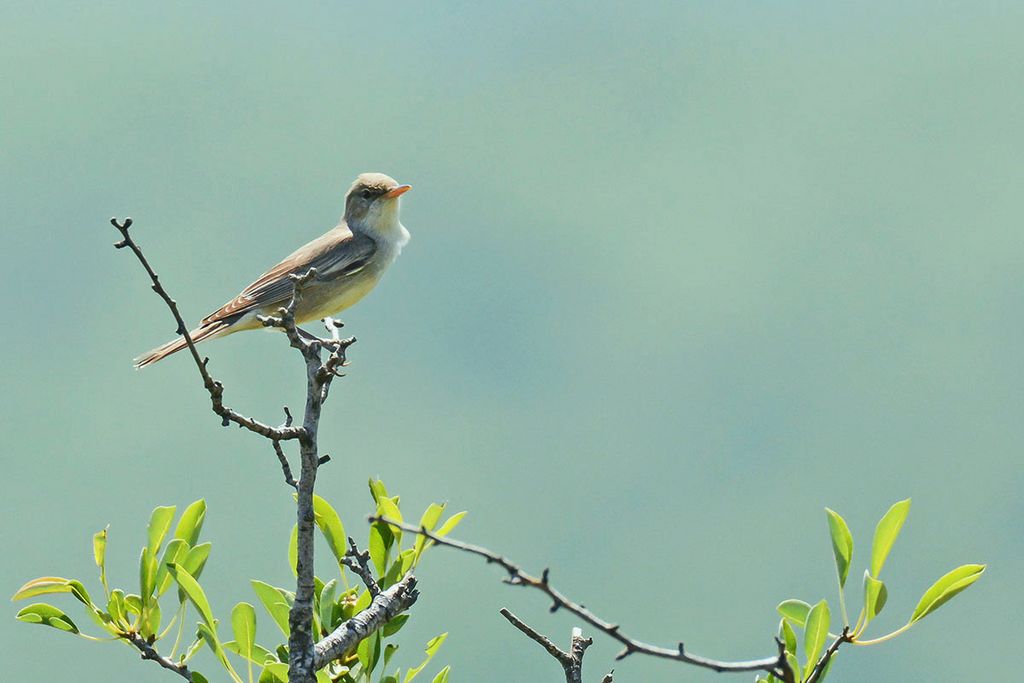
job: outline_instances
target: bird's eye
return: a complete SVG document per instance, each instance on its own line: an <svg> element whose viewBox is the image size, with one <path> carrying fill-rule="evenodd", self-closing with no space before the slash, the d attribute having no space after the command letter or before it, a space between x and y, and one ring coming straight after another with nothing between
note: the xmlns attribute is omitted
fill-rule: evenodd
<svg viewBox="0 0 1024 683"><path fill-rule="evenodd" d="M372 192L368 189L364 189L361 193L361 195L364 199L368 199L372 196Z"/></svg>

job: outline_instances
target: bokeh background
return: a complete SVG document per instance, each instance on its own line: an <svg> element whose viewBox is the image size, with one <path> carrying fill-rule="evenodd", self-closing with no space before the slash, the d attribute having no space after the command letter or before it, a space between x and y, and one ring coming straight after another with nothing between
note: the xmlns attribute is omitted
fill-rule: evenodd
<svg viewBox="0 0 1024 683"><path fill-rule="evenodd" d="M287 252L335 224L346 188L358 171L381 170L414 185L402 213L414 239L379 289L344 317L359 343L326 411L321 439L334 460L321 472L320 491L335 502L351 530L364 537L368 476L380 476L415 514L433 499L470 512L458 535L503 551L535 571L549 565L558 586L640 638L727 659L770 655L778 600L833 598L835 582L823 506L842 511L856 535L854 578L862 571L875 522L893 501L912 495L914 509L885 571L892 595L875 633L902 622L930 581L962 562L989 562L985 579L908 634L878 648L846 648L831 677L834 681L1007 680L1016 675L1024 566L1022 364L1024 5L1015 2L411 3L7 2L0 5L0 172L4 289L0 593L42 573L78 577L96 587L89 537L109 522L111 580L131 586L151 507L206 497L213 555L204 577L219 615L252 596L248 578L288 583L285 549L293 506L270 448L257 437L220 427L186 357L137 373L129 359L169 337L174 327L130 255L114 251L110 215L132 215L137 236L190 320L205 315ZM564 643L574 622L474 559L440 550L421 569L423 593L396 662L418 663L422 642L443 629L452 634L438 656L458 681L557 681L558 665L496 614L503 605ZM6 681L168 681L170 675L118 645L99 645L15 622L13 604L0 624ZM250 334L206 347L232 406L272 421L304 395L297 356L272 334ZM617 681L719 681L727 678L670 663L631 658L615 665ZM609 670L616 647L601 637L586 658L591 680Z"/></svg>

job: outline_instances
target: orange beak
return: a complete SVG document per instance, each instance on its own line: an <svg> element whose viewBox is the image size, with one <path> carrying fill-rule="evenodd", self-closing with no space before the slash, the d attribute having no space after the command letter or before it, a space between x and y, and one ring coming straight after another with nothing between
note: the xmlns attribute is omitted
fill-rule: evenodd
<svg viewBox="0 0 1024 683"><path fill-rule="evenodd" d="M390 199L396 198L400 196L408 191L412 189L411 185L405 184L406 185L401 185L393 189L385 194L384 197Z"/></svg>

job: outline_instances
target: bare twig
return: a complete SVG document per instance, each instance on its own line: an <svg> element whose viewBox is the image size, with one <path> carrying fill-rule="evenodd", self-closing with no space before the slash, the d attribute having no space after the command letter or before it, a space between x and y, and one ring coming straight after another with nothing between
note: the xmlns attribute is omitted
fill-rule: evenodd
<svg viewBox="0 0 1024 683"><path fill-rule="evenodd" d="M551 612L564 609L623 645L623 649L615 659L622 659L635 653L682 662L720 672L738 672L763 671L774 675L787 683L794 683L794 675L782 649L776 656L744 661L721 661L693 654L686 651L682 642L674 649L648 644L626 635L616 623L608 622L567 597L553 587L549 580L549 570L545 569L539 577L528 574L512 561L483 547L469 544L447 537L438 536L426 528L398 522L376 514L368 519L372 523L380 522L405 531L422 535L439 545L445 546L484 558L489 563L496 564L507 571L508 577L505 582L511 585L537 589L552 599Z"/></svg>
<svg viewBox="0 0 1024 683"><path fill-rule="evenodd" d="M318 670L349 652L360 642L372 634L393 618L406 611L414 604L419 595L415 578L410 572L402 580L375 596L367 608L343 623L315 646L314 668Z"/></svg>
<svg viewBox="0 0 1024 683"><path fill-rule="evenodd" d="M286 483L293 488L298 488L298 484L294 478L291 471L290 465L279 440L273 440L272 444L279 461L281 465L284 477Z"/></svg>
<svg viewBox="0 0 1024 683"><path fill-rule="evenodd" d="M134 646L140 651L142 659L154 661L164 668L174 672L188 681L192 681L192 675L186 664L175 662L169 658L159 655L155 648L140 635L137 633L133 632L123 636L124 640Z"/></svg>
<svg viewBox="0 0 1024 683"><path fill-rule="evenodd" d="M847 625L826 650L816 663L814 668L804 683L817 683L830 663L833 657L843 643L852 642L852 638L850 635L850 627Z"/></svg>
<svg viewBox="0 0 1024 683"><path fill-rule="evenodd" d="M348 539L349 547L345 557L341 558L341 563L347 567L360 577L366 586L371 596L376 597L381 591L380 587L373 575L373 573L369 566L370 556L368 551L360 552L353 538L349 535Z"/></svg>
<svg viewBox="0 0 1024 683"><path fill-rule="evenodd" d="M134 240L129 231L133 220L127 217L123 222L111 217L110 223L122 234L122 239L113 246L119 249L126 247L130 248L150 278L152 290L161 297L177 323L177 334L182 336L200 374L204 385L210 396L212 410L222 418L222 423L226 426L232 422L264 437L280 441L301 438L302 429L289 426L274 427L240 414L223 403L224 386L212 377L207 368L207 360L201 358L191 337L187 326L179 311L175 300L171 298L162 285L158 276L149 263L138 244Z"/></svg>
<svg viewBox="0 0 1024 683"><path fill-rule="evenodd" d="M514 626L530 638L541 645L546 651L562 665L567 683L582 683L582 663L585 650L593 643L592 639L583 637L581 629L575 627L572 632L570 649L568 652L561 649L548 638L527 625L507 609L503 608L498 612ZM611 673L605 677L605 681L610 680Z"/></svg>
<svg viewBox="0 0 1024 683"><path fill-rule="evenodd" d="M199 371L211 399L212 407L226 425L233 422L271 440L286 482L297 491L297 552L295 597L289 613L289 682L294 683L315 683L316 654L312 622L314 591L313 545L314 525L313 498L317 469L330 458L318 454L317 436L321 410L333 379L341 374L336 370L344 366L346 350L356 339L339 339L336 330L338 325L331 326L332 339L321 339L298 328L295 318L296 307L303 290L317 275L313 268L303 274L292 274L293 293L287 305L280 310L279 316L259 316L262 325L282 328L291 346L299 350L306 364L307 394L302 424L294 427L291 412L285 407L285 423L277 428L240 415L223 404L223 385L212 378L207 368L207 359L201 359L175 302L168 294L129 231L133 221L111 219L111 224L122 234L122 240L114 245L118 248L129 247L150 277L153 289L163 300L171 312ZM300 449L300 479L295 481L280 441L297 439ZM412 597L402 593L406 600L390 600L387 605L410 604L415 599L414 578L405 584ZM323 348L329 351L327 361L320 359ZM371 618L361 613L358 617L364 620Z"/></svg>

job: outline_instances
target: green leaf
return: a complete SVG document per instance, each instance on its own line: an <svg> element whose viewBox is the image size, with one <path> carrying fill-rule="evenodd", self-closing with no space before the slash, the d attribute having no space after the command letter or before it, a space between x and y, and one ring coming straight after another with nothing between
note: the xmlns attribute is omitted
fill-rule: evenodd
<svg viewBox="0 0 1024 683"><path fill-rule="evenodd" d="M288 547L288 559L289 565L294 576L297 576L298 537L298 529L297 524L293 526L290 536Z"/></svg>
<svg viewBox="0 0 1024 683"><path fill-rule="evenodd" d="M909 623L913 624L937 609L946 602L978 580L987 566L979 564L967 564L956 568L939 579L925 592L914 611Z"/></svg>
<svg viewBox="0 0 1024 683"><path fill-rule="evenodd" d="M893 504L877 525L872 546L870 573L873 577L879 577L884 564L891 549L903 525L910 508L911 498Z"/></svg>
<svg viewBox="0 0 1024 683"><path fill-rule="evenodd" d="M284 663L279 663L275 662L266 665L261 673L259 677L259 683L288 683L288 665Z"/></svg>
<svg viewBox="0 0 1024 683"><path fill-rule="evenodd" d="M176 562L183 563L190 549L188 544L184 539L175 538L170 541L165 548L163 556L158 564L155 580L155 589L158 596L163 595L173 583L168 571L168 565L172 564Z"/></svg>
<svg viewBox="0 0 1024 683"><path fill-rule="evenodd" d="M149 599L155 589L155 582L157 571L157 562L156 557L148 546L142 549L140 557L139 569L140 583L140 597L144 605L148 604Z"/></svg>
<svg viewBox="0 0 1024 683"><path fill-rule="evenodd" d="M433 679L432 683L447 683L449 676L450 666L445 666Z"/></svg>
<svg viewBox="0 0 1024 683"><path fill-rule="evenodd" d="M16 619L28 623L36 623L49 626L59 630L77 634L79 630L72 620L61 610L51 605L44 603L37 603L25 607L17 613Z"/></svg>
<svg viewBox="0 0 1024 683"><path fill-rule="evenodd" d="M395 652L398 650L399 646L396 644L387 644L384 649L384 651L381 669L386 670Z"/></svg>
<svg viewBox="0 0 1024 683"><path fill-rule="evenodd" d="M797 638L795 632L787 619L780 620L779 635L783 641L785 646L785 651L795 655L797 651Z"/></svg>
<svg viewBox="0 0 1024 683"><path fill-rule="evenodd" d="M828 635L830 623L830 611L826 600L822 600L812 608L808 614L804 636L805 676L812 671L823 648Z"/></svg>
<svg viewBox="0 0 1024 683"><path fill-rule="evenodd" d="M129 594L124 597L124 602L127 612L132 613L140 616L142 612L142 602L140 596L133 594Z"/></svg>
<svg viewBox="0 0 1024 683"><path fill-rule="evenodd" d="M147 547L153 557L156 557L161 546L164 538L169 530L176 510L176 506L167 506L165 507L158 507L153 510L148 526L148 540Z"/></svg>
<svg viewBox="0 0 1024 683"><path fill-rule="evenodd" d="M383 482L380 480L369 479L369 487L375 504L379 503L380 499L387 497L387 492Z"/></svg>
<svg viewBox="0 0 1024 683"><path fill-rule="evenodd" d="M782 617L790 621L800 627L804 627L807 619L808 614L811 608L809 604L803 601L795 599L789 599L781 603L777 606L777 610Z"/></svg>
<svg viewBox="0 0 1024 683"><path fill-rule="evenodd" d="M377 515L385 517L391 521L401 523L403 519L398 506L392 498L381 498L378 502ZM401 529L389 525L389 528L395 537L396 542L400 544L402 533Z"/></svg>
<svg viewBox="0 0 1024 683"><path fill-rule="evenodd" d="M332 506L324 499L317 495L313 495L313 502L315 521L328 543L336 559L340 563L341 559L345 557L347 550L347 544L345 531L339 516Z"/></svg>
<svg viewBox="0 0 1024 683"><path fill-rule="evenodd" d="M840 587L844 587L848 576L853 550L853 539L845 520L837 513L829 508L825 508L828 518L828 522Z"/></svg>
<svg viewBox="0 0 1024 683"><path fill-rule="evenodd" d="M380 653L381 636L379 632L376 632L362 641L357 645L357 655L363 670L368 673L372 672L379 660L381 652Z"/></svg>
<svg viewBox="0 0 1024 683"><path fill-rule="evenodd" d="M199 545L189 550L183 560L179 560L177 564L181 565L193 578L198 579L203 571L212 547L211 543L207 542ZM183 602L186 597L184 592L179 589L179 601Z"/></svg>
<svg viewBox="0 0 1024 683"><path fill-rule="evenodd" d="M236 642L239 646L240 650L239 654L243 657L251 660L255 643L256 623L255 609L250 603L240 602L233 608L231 616L232 627Z"/></svg>
<svg viewBox="0 0 1024 683"><path fill-rule="evenodd" d="M175 539L179 539L185 541L190 547L195 546L200 534L205 519L206 509L206 502L202 498L191 503L182 514L176 527L174 535Z"/></svg>
<svg viewBox="0 0 1024 683"><path fill-rule="evenodd" d="M27 582L12 596L11 601L17 601L43 594L60 593L65 593L72 592L67 579L60 577L48 576L46 577L40 577Z"/></svg>
<svg viewBox="0 0 1024 683"><path fill-rule="evenodd" d="M106 593L109 594L109 588L107 584L105 565L105 556L108 532L108 527L95 534L93 540L94 561L100 571L100 579Z"/></svg>
<svg viewBox="0 0 1024 683"><path fill-rule="evenodd" d="M786 653L786 658L791 670L793 671L798 681L802 679L801 673L801 669L796 656L790 653Z"/></svg>
<svg viewBox="0 0 1024 683"><path fill-rule="evenodd" d="M434 536L443 537L450 533L461 521L466 515L468 511L462 511L449 517L435 533Z"/></svg>
<svg viewBox="0 0 1024 683"><path fill-rule="evenodd" d="M107 611L115 622L127 625L127 611L125 603L124 594L120 589L113 589L108 600Z"/></svg>
<svg viewBox="0 0 1024 683"><path fill-rule="evenodd" d="M145 639L155 635L159 632L161 623L161 610L158 602L154 601L147 607L146 614L141 626L140 633Z"/></svg>
<svg viewBox="0 0 1024 683"><path fill-rule="evenodd" d="M169 572L196 608L205 623L211 630L215 628L215 623L210 606L204 591L196 580L181 564L176 563L169 566Z"/></svg>
<svg viewBox="0 0 1024 683"><path fill-rule="evenodd" d="M431 503L421 517L419 525L421 529L432 531L441 517L446 505ZM418 534L414 544L414 564L418 562L419 558L426 546L428 540L425 535Z"/></svg>
<svg viewBox="0 0 1024 683"><path fill-rule="evenodd" d="M887 600L887 588L883 582L872 577L868 571L864 572L864 599L865 621L864 626L871 622L883 609Z"/></svg>
<svg viewBox="0 0 1024 683"><path fill-rule="evenodd" d="M405 624L409 618L409 614L401 614L403 615L398 615L385 624L383 628L383 634L385 638L396 634Z"/></svg>
<svg viewBox="0 0 1024 683"><path fill-rule="evenodd" d="M417 667L408 670L405 676L403 683L408 683L425 668L447 637L448 633L446 632L430 640L425 648L426 656L425 660Z"/></svg>
<svg viewBox="0 0 1024 683"><path fill-rule="evenodd" d="M73 596L85 605L94 609L96 608L83 584L79 581L71 579L66 582Z"/></svg>
<svg viewBox="0 0 1024 683"><path fill-rule="evenodd" d="M381 581L381 588L385 589L399 582L412 567L415 559L415 551L411 549L404 550L391 566L384 578Z"/></svg>
<svg viewBox="0 0 1024 683"><path fill-rule="evenodd" d="M204 640L216 656L235 683L242 683L240 678L229 661L213 627L200 622L197 626L197 635Z"/></svg>
<svg viewBox="0 0 1024 683"><path fill-rule="evenodd" d="M288 618L290 605L280 590L266 583L252 579L251 584L255 593L275 623L287 638L290 633Z"/></svg>
<svg viewBox="0 0 1024 683"><path fill-rule="evenodd" d="M207 678L203 675L193 670L191 673L192 679L192 683L209 683Z"/></svg>
<svg viewBox="0 0 1024 683"><path fill-rule="evenodd" d="M224 649L237 655L248 659L259 666L263 666L266 662L268 658L272 659L276 659L272 653L258 644L253 644L250 656L246 657L241 651L241 647L237 641L233 640L222 643Z"/></svg>
<svg viewBox="0 0 1024 683"><path fill-rule="evenodd" d="M211 543L207 542L191 548L185 556L183 561L177 562L183 567L195 578L199 578L206 563L212 547Z"/></svg>
<svg viewBox="0 0 1024 683"><path fill-rule="evenodd" d="M388 526L378 522L371 525L369 536L368 549L378 577L382 577L387 570L390 545L393 540L393 534Z"/></svg>
<svg viewBox="0 0 1024 683"><path fill-rule="evenodd" d="M336 600L337 579L332 579L325 584L320 595L320 620L323 627L330 631L335 627L334 618L334 611Z"/></svg>

